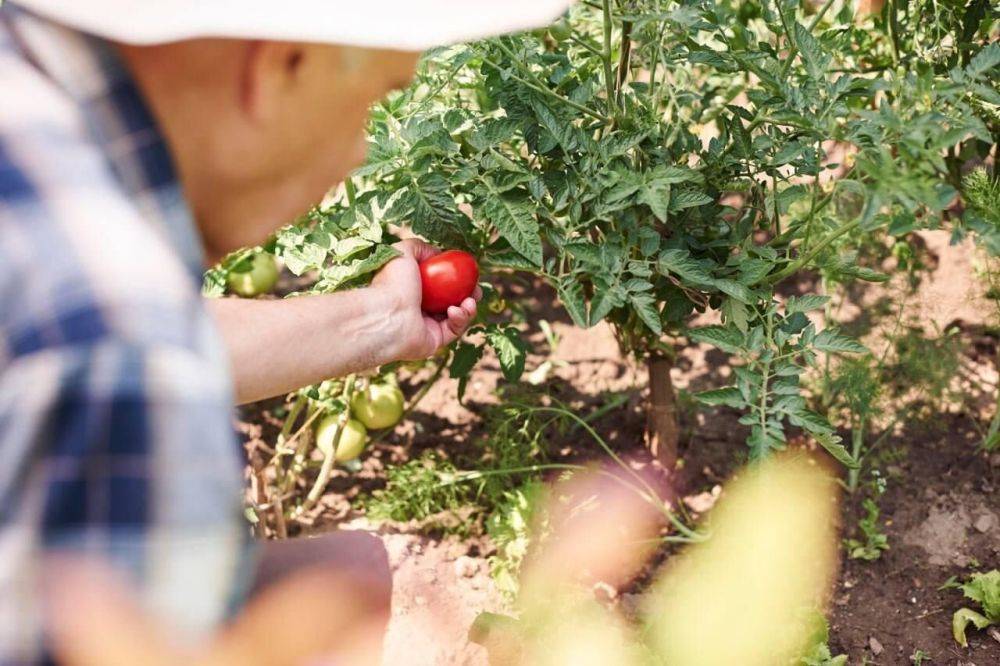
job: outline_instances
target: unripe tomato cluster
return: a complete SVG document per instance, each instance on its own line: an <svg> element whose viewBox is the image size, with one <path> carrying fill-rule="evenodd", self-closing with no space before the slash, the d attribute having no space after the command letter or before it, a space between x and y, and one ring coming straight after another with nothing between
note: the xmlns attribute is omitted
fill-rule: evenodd
<svg viewBox="0 0 1000 666"><path fill-rule="evenodd" d="M399 388L391 384L370 384L351 398L350 416L337 440L341 425L341 414L333 414L326 417L318 424L316 432L317 447L327 456L333 455L336 461L343 462L357 458L365 448L368 430L389 428L399 423L404 411L404 397ZM479 275L476 260L470 253L450 249L425 260L419 264L422 290L422 309L429 314L446 314L449 307L458 306L475 291Z"/></svg>
<svg viewBox="0 0 1000 666"><path fill-rule="evenodd" d="M344 462L355 459L363 452L367 439L368 430L389 428L397 424L402 417L404 409L404 397L399 388L389 384L372 384L353 396L350 407L352 418L348 419L339 440L337 438L340 427L340 414L333 414L326 417L318 424L316 432L317 446L325 456L334 455L335 461Z"/></svg>

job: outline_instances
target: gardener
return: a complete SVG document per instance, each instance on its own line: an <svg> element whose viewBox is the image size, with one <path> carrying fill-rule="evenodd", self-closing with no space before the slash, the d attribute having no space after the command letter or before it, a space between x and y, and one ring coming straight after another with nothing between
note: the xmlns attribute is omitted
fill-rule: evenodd
<svg viewBox="0 0 1000 666"><path fill-rule="evenodd" d="M0 662L31 663L40 660L37 568L43 552L64 550L100 555L131 576L148 608L193 635L210 629L254 586L295 564L330 560L382 578L372 594L387 609L385 554L358 537L285 543L257 554L248 544L239 500L242 465L230 426L232 402L272 396L316 381L397 360L427 357L462 333L476 312L471 298L439 319L423 316L416 260L436 251L415 240L400 245L404 256L388 264L369 288L335 295L266 302L227 300L203 304L198 291L201 270L234 248L256 244L309 207L363 158L363 128L369 103L409 80L420 48L543 24L562 11L569 0L289 2L209 0L18 0L0 7L0 551Z"/></svg>

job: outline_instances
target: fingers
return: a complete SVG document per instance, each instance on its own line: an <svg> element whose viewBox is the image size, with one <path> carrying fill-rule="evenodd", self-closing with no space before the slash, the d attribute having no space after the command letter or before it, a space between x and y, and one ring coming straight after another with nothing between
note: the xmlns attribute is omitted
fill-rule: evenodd
<svg viewBox="0 0 1000 666"><path fill-rule="evenodd" d="M473 293L472 297L477 303L481 300L483 296L483 292L480 286L477 285Z"/></svg>
<svg viewBox="0 0 1000 666"><path fill-rule="evenodd" d="M396 243L392 246L404 255L412 258L419 263L438 254L440 254L441 250L419 239L407 239Z"/></svg>
<svg viewBox="0 0 1000 666"><path fill-rule="evenodd" d="M424 317L427 324L435 332L434 338L438 348L445 346L458 339L475 319L477 306L476 301L471 297L464 300L459 306L449 306L445 318L439 320L428 317Z"/></svg>

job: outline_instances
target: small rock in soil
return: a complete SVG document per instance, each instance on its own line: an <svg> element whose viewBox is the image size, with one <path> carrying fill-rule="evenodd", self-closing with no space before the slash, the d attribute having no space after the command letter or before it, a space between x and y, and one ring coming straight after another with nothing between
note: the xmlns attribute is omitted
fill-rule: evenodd
<svg viewBox="0 0 1000 666"><path fill-rule="evenodd" d="M871 651L874 656L879 656L884 650L882 644L874 637L869 637L869 646Z"/></svg>
<svg viewBox="0 0 1000 666"><path fill-rule="evenodd" d="M996 627L992 627L988 629L988 635L1000 644L1000 631Z"/></svg>
<svg viewBox="0 0 1000 666"><path fill-rule="evenodd" d="M706 513L713 507L720 495L722 489L720 485L715 485L711 491L707 491L694 495L684 497L683 501L694 513Z"/></svg>
<svg viewBox="0 0 1000 666"><path fill-rule="evenodd" d="M996 515L991 513L981 514L975 521L974 526L976 530L982 533L988 532L996 527L998 520Z"/></svg>
<svg viewBox="0 0 1000 666"><path fill-rule="evenodd" d="M1000 453L995 453L990 456L989 461L991 466L996 467L1000 467Z"/></svg>

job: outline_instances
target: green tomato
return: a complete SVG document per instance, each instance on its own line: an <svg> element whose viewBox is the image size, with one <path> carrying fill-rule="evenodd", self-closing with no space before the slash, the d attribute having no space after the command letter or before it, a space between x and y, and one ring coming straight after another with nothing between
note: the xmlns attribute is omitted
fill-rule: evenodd
<svg viewBox="0 0 1000 666"><path fill-rule="evenodd" d="M244 270L231 270L227 277L227 283L230 291L243 297L254 297L271 291L277 282L279 274L277 263L273 255L265 252L259 252L248 262L240 262L246 264Z"/></svg>
<svg viewBox="0 0 1000 666"><path fill-rule="evenodd" d="M367 439L367 430L362 423L354 419L349 419L337 445L335 456L335 461L342 462L357 458L363 452ZM324 418L317 427L316 436L318 446L324 455L328 456L333 449L333 445L339 429L340 414L333 414Z"/></svg>
<svg viewBox="0 0 1000 666"><path fill-rule="evenodd" d="M402 417L404 409L404 398L402 393L397 387L387 384L372 384L365 390L355 394L351 403L352 415L368 428L373 429L381 429L391 427L397 424Z"/></svg>
<svg viewBox="0 0 1000 666"><path fill-rule="evenodd" d="M548 30L550 35L556 42L560 43L570 38L572 32L572 28L569 23L564 17L551 25Z"/></svg>

